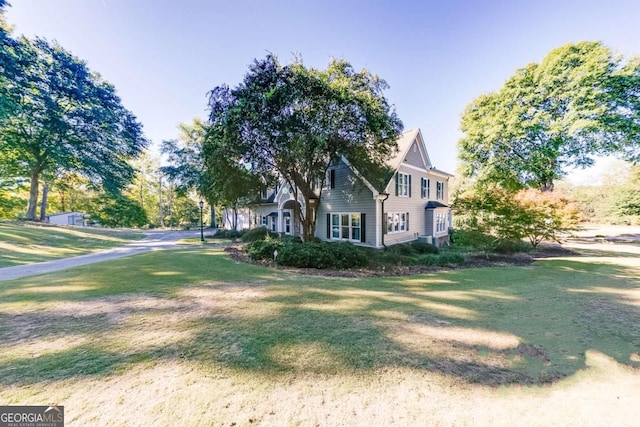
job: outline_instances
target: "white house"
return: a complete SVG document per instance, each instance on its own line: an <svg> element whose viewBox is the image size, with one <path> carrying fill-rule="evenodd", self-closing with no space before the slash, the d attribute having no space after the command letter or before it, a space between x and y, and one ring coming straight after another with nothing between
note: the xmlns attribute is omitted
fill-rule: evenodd
<svg viewBox="0 0 640 427"><path fill-rule="evenodd" d="M403 133L398 140L398 153L386 163L394 173L382 191L378 190L343 157L329 167L326 181L318 202L316 226L316 237L328 241L346 241L377 248L420 239L436 245L448 243L452 217L449 205L449 182L453 175L433 167L429 158L424 140L419 129ZM254 207L238 210L238 223L247 228L262 226L276 232L295 235L300 234L300 225L295 215L297 206L304 212L305 201L301 198L294 200L292 189L285 185L280 185L275 189L263 192L261 203ZM234 214L227 209L227 215Z"/></svg>

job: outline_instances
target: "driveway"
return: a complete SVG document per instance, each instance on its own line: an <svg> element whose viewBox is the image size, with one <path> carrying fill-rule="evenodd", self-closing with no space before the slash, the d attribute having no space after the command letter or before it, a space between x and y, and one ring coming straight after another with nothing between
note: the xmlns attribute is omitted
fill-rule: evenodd
<svg viewBox="0 0 640 427"><path fill-rule="evenodd" d="M116 248L95 253L79 256L50 261L10 267L0 268L0 281L5 281L57 271L69 269L75 267L129 256L156 250L172 249L185 246L176 244L180 239L199 236L200 230L178 231L154 231L147 231L144 239Z"/></svg>
<svg viewBox="0 0 640 427"><path fill-rule="evenodd" d="M599 225L590 224L582 226L575 234L575 237L570 238L565 241L562 246L575 249L598 250L612 252L635 254L640 255L640 226L604 225Z"/></svg>

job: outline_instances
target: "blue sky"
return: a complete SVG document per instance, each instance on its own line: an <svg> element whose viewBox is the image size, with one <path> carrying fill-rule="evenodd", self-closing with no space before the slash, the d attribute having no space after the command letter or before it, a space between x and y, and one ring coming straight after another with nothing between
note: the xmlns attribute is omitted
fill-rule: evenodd
<svg viewBox="0 0 640 427"><path fill-rule="evenodd" d="M480 94L497 90L516 69L532 62L539 62L552 48L582 40L600 40L623 55L640 55L640 2L636 0L585 0L391 1L337 0L315 1L261 1L229 0L225 1L95 0L11 0L6 19L15 26L15 33L55 39L115 85L126 107L135 113L144 126L145 134L155 143L177 137L177 124L198 117L206 118L206 92L223 82L233 86L241 81L252 59L264 57L267 52L275 53L282 62L290 62L294 52L300 53L308 66L325 68L331 56L343 57L359 69L366 68L384 78L391 88L385 93L408 129L420 128L426 140L432 162L438 168L454 172L460 117L464 107Z"/></svg>

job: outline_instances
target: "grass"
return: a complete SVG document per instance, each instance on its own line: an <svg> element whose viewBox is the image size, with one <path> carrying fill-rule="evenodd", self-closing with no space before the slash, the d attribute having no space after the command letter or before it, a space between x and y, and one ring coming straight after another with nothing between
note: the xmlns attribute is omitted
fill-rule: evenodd
<svg viewBox="0 0 640 427"><path fill-rule="evenodd" d="M119 246L144 237L142 232L123 230L104 229L83 227L69 227L40 225L12 222L0 222L0 268L16 265L26 264L86 254L100 250Z"/></svg>
<svg viewBox="0 0 640 427"><path fill-rule="evenodd" d="M153 252L67 271L0 284L0 400L6 404L32 404L53 399L64 404L69 424L146 425L317 425L441 425L490 424L495 425L604 424L631 425L639 414L636 395L640 380L640 261L631 254L591 252L590 256L542 260L529 267L483 268L441 272L408 277L334 278L300 275L233 262L219 248L211 248Z"/></svg>
<svg viewBox="0 0 640 427"><path fill-rule="evenodd" d="M218 246L224 244L230 244L234 242L234 239L226 238L214 238L210 235L205 235L205 240L203 243L200 238L201 237L183 238L176 242L177 244L199 246L199 245Z"/></svg>

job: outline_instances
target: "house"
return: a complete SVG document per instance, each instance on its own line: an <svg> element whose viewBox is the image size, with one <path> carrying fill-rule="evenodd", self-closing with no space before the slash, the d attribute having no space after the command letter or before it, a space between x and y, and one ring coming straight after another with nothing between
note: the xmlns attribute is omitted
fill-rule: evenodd
<svg viewBox="0 0 640 427"><path fill-rule="evenodd" d="M328 241L348 241L356 244L379 248L390 245L418 240L423 240L438 246L449 243L449 229L452 223L451 209L448 204L449 181L454 175L433 168L422 135L418 129L403 133L398 140L398 153L386 163L393 172L383 191L378 191L344 156L328 168L326 183L317 202L316 238ZM286 185L280 185L274 189L264 191L259 204L252 208L238 211L238 223L250 228L262 226L272 231L287 234L300 234L300 228L295 213L297 208L304 208L304 199L294 200L292 189Z"/></svg>
<svg viewBox="0 0 640 427"><path fill-rule="evenodd" d="M87 226L89 221L86 218L86 214L79 212L63 212L46 216L46 222L57 225L68 225Z"/></svg>

